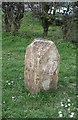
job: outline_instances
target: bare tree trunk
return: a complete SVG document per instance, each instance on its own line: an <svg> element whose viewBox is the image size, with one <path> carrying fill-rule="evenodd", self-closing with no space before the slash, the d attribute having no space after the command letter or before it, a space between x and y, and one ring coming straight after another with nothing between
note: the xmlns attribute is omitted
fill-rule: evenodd
<svg viewBox="0 0 78 120"><path fill-rule="evenodd" d="M24 3L20 2L3 2L2 5L2 9L4 13L3 17L4 27L6 32L13 32L14 34L17 33L20 27L21 19L23 18L24 14Z"/></svg>
<svg viewBox="0 0 78 120"><path fill-rule="evenodd" d="M75 11L74 9L75 16L76 28L76 43L78 43L78 0L75 4L74 2L74 6L76 6Z"/></svg>
<svg viewBox="0 0 78 120"><path fill-rule="evenodd" d="M49 25L48 20L45 18L44 17L42 21L43 31L43 35L46 36L48 35L48 31Z"/></svg>
<svg viewBox="0 0 78 120"><path fill-rule="evenodd" d="M13 17L13 28L14 26L13 31L14 34L17 33L20 27L21 19L23 18L24 14L23 15L24 11L24 3L17 3L16 6L15 17Z"/></svg>
<svg viewBox="0 0 78 120"><path fill-rule="evenodd" d="M43 3L42 6L42 12L43 10L42 14L43 18L42 16L42 21L43 31L43 35L46 36L47 36L48 32L49 24L47 16L49 8L48 4L47 3Z"/></svg>
<svg viewBox="0 0 78 120"><path fill-rule="evenodd" d="M6 3L2 3L3 10L4 14L3 16L4 22L4 27L6 32L11 32L12 18L13 20L12 9L11 4L7 2L8 3L4 2Z"/></svg>
<svg viewBox="0 0 78 120"><path fill-rule="evenodd" d="M78 4L78 3L72 3L73 10L74 14L70 16L69 15L65 15L64 18L63 27L62 31L63 29L63 38L73 42L76 43L78 42L77 38L78 40L78 6L77 8Z"/></svg>

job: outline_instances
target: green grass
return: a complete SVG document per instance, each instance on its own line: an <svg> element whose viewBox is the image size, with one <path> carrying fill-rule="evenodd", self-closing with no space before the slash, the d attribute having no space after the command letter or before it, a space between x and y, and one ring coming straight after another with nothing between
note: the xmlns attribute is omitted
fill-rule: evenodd
<svg viewBox="0 0 78 120"><path fill-rule="evenodd" d="M26 48L33 40L34 38L43 37L42 32L43 31L42 27L40 23L37 19L32 19L30 13L27 13L24 17L23 21L22 22L21 27L18 34L14 36L10 33L4 33L3 31L2 38L2 44L3 54L2 52L3 57L2 70L3 70L2 74L3 82L3 109L2 114L3 112L3 117L8 118L28 118L26 117L33 118L59 118L59 111L61 111L63 116L63 117L67 118L70 117L71 113L74 112L74 117L76 116L75 112L76 106L76 46L70 42L62 39L62 37L61 28L56 26L50 26L49 28L49 32L47 37L44 38L48 39L54 41L54 42L57 47L61 58L60 59L60 64L59 79L57 89L54 91L48 90L50 91L42 91L36 95L31 95L26 89L24 85L24 59ZM63 105L62 107L61 103L62 101ZM70 99L70 101L67 100Z"/></svg>
<svg viewBox="0 0 78 120"><path fill-rule="evenodd" d="M1 118L2 114L2 29L0 29L0 118ZM2 14L0 9L0 28L2 27L2 20L1 22Z"/></svg>

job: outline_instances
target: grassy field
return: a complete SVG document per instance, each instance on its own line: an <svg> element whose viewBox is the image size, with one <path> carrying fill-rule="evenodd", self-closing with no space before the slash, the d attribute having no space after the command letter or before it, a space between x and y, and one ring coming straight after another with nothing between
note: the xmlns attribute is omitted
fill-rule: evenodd
<svg viewBox="0 0 78 120"><path fill-rule="evenodd" d="M76 46L70 42L62 39L62 35L61 28L56 26L50 26L49 28L49 32L47 37L44 38L48 39L54 41L54 42L57 47L61 58L60 63L60 68L58 85L56 90L54 91L48 90L50 91L44 92L46 91L41 91L40 93L36 95L32 95L28 92L24 86L24 59L26 48L33 40L35 38L42 37L43 39L42 31L43 31L42 27L37 19L32 19L30 14L26 14L22 22L21 27L18 34L14 36L12 34L3 32L2 37L2 45L3 53L2 51L3 59L2 67L3 73L2 71L3 85L3 97L2 104L3 102L3 107L2 114L3 112L3 117L8 118L55 118L63 117L68 118L76 117Z"/></svg>

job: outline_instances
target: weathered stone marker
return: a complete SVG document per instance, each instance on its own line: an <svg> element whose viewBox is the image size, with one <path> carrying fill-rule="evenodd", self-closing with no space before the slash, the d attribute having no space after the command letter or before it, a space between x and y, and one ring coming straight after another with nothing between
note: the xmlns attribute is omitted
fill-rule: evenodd
<svg viewBox="0 0 78 120"><path fill-rule="evenodd" d="M59 65L60 57L57 49L55 45L52 41L49 41L41 39L36 39L27 47L26 51L25 60L25 68L24 73L25 85L28 90L32 93L38 93L41 89L46 90L48 90L52 88L56 88L57 86L58 79Z"/></svg>

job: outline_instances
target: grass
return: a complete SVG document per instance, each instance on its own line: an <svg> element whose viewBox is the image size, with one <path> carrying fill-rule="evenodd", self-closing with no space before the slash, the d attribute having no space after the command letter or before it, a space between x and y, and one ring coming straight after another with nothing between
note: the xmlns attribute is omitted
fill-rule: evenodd
<svg viewBox="0 0 78 120"><path fill-rule="evenodd" d="M0 67L1 68L0 71L0 99L1 97L0 102L0 119L2 116L2 29L0 29ZM0 28L2 27L2 20L1 22L2 15L0 10Z"/></svg>
<svg viewBox="0 0 78 120"><path fill-rule="evenodd" d="M24 86L24 59L26 48L33 40L35 38L39 37L43 37L42 32L42 27L40 23L37 19L32 18L30 13L26 13L26 14L23 19L21 26L21 27L18 34L14 36L10 33L4 33L3 31L2 38L2 47L3 51L2 53L3 59L2 66L3 90L3 96L2 101L3 105L2 116L6 118L56 118L63 117L67 118L72 117L76 117L76 70L76 46L70 42L62 39L62 37L61 28L57 26L50 26L48 36L44 38L54 41L55 44L58 49L61 58L60 61L59 81L58 84L57 89L54 91L48 90L50 91L42 91L36 95L31 95L26 89Z"/></svg>

